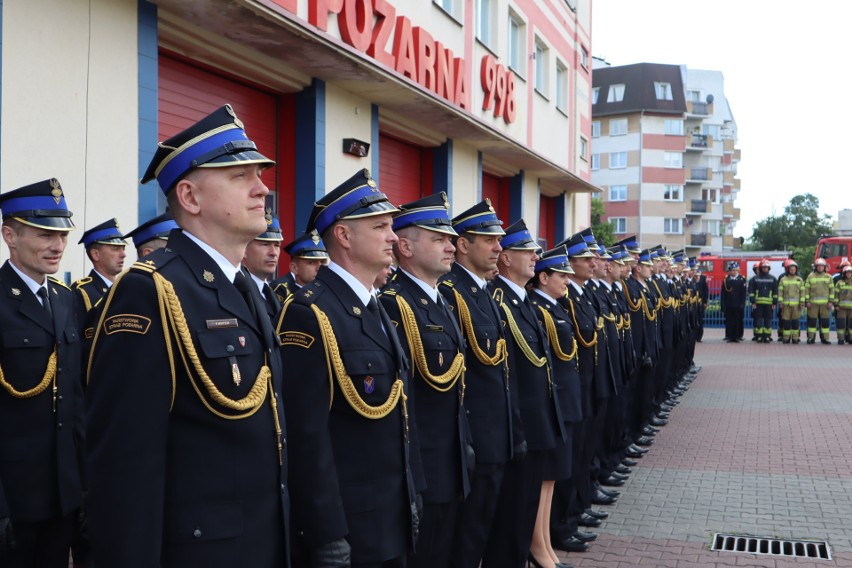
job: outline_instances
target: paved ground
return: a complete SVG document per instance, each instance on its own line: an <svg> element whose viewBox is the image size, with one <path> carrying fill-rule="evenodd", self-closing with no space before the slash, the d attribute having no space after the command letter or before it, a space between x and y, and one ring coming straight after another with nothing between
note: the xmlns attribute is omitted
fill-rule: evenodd
<svg viewBox="0 0 852 568"><path fill-rule="evenodd" d="M810 345L757 344L750 341L732 345L722 341L723 330L710 328L696 350L695 362L703 367L645 457L637 462L617 504L599 508L612 514L597 530L599 537L587 553L561 554L561 558L577 567L626 568L636 566L680 568L719 567L852 567L852 346ZM785 539L812 539L828 541L832 560L801 559L709 550L715 532Z"/></svg>

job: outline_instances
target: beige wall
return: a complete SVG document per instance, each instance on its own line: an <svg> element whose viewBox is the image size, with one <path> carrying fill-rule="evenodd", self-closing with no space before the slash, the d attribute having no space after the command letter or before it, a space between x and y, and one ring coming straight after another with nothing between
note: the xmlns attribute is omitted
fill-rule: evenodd
<svg viewBox="0 0 852 568"><path fill-rule="evenodd" d="M4 0L3 11L2 145L0 187L4 191L55 176L61 182L77 229L70 234L68 247L58 278L70 270L72 278L80 278L91 268L80 245L76 244L85 228L115 216L123 230L130 230L137 225L138 125L136 0L39 0Z"/></svg>
<svg viewBox="0 0 852 568"><path fill-rule="evenodd" d="M377 149L379 140L371 140L372 111L370 102L349 93L332 84L327 84L326 93L326 144L325 153L326 175L326 191L330 191L340 183L350 177L361 168L371 169L373 152ZM343 138L356 138L372 143L368 157L361 158L341 152Z"/></svg>

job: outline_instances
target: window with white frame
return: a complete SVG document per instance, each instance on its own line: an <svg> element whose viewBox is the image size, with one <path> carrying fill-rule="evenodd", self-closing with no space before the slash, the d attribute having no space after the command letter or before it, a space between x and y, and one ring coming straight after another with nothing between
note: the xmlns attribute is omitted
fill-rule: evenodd
<svg viewBox="0 0 852 568"><path fill-rule="evenodd" d="M592 124L591 133L591 137L594 138L599 138L601 134L601 122L599 121L593 121Z"/></svg>
<svg viewBox="0 0 852 568"><path fill-rule="evenodd" d="M591 169L592 171L596 171L600 170L600 154L598 153L592 153L591 156Z"/></svg>
<svg viewBox="0 0 852 568"><path fill-rule="evenodd" d="M657 100L673 100L671 84L667 82L655 82L655 91Z"/></svg>
<svg viewBox="0 0 852 568"><path fill-rule="evenodd" d="M462 0L433 0L433 3L439 6L446 12L455 19L460 19Z"/></svg>
<svg viewBox="0 0 852 568"><path fill-rule="evenodd" d="M585 137L581 136L579 142L579 146L580 158L587 160L588 158L589 146L588 141Z"/></svg>
<svg viewBox="0 0 852 568"><path fill-rule="evenodd" d="M611 119L609 122L609 136L615 136L626 135L628 130L628 118L622 118L620 119Z"/></svg>
<svg viewBox="0 0 852 568"><path fill-rule="evenodd" d="M609 165L610 169L621 169L627 167L627 152L623 151L624 152L614 152L610 153L610 163Z"/></svg>
<svg viewBox="0 0 852 568"><path fill-rule="evenodd" d="M619 102L623 101L625 89L625 84L615 84L614 85L610 85L608 89L607 102Z"/></svg>
<svg viewBox="0 0 852 568"><path fill-rule="evenodd" d="M703 134L711 137L715 140L720 140L720 126L711 124L705 124L702 126Z"/></svg>
<svg viewBox="0 0 852 568"><path fill-rule="evenodd" d="M677 185L665 185L664 196L664 200L669 201L675 201L679 202L683 200L683 186Z"/></svg>
<svg viewBox="0 0 852 568"><path fill-rule="evenodd" d="M622 234L626 233L626 217L610 217L609 221L612 226L614 234Z"/></svg>
<svg viewBox="0 0 852 568"><path fill-rule="evenodd" d="M715 204L719 204L719 197L720 193L718 189L704 188L706 189L702 189L702 198L703 200L711 202Z"/></svg>
<svg viewBox="0 0 852 568"><path fill-rule="evenodd" d="M665 119L664 124L664 131L666 135L683 135L684 133L683 121L680 119Z"/></svg>
<svg viewBox="0 0 852 568"><path fill-rule="evenodd" d="M612 185L609 189L609 201L626 201L627 197L627 185Z"/></svg>
<svg viewBox="0 0 852 568"><path fill-rule="evenodd" d="M687 101L692 102L703 102L701 98L701 92L697 90L686 90L686 97Z"/></svg>
<svg viewBox="0 0 852 568"><path fill-rule="evenodd" d="M664 168L682 168L683 164L683 154L679 152L664 152Z"/></svg>
<svg viewBox="0 0 852 568"><path fill-rule="evenodd" d="M583 68L588 68L588 62L589 56L588 52L585 47L581 47L579 53L579 63Z"/></svg>
<svg viewBox="0 0 852 568"><path fill-rule="evenodd" d="M600 88L596 87L592 89L592 105L597 104L599 98Z"/></svg>
<svg viewBox="0 0 852 568"><path fill-rule="evenodd" d="M475 11L476 9L476 37L484 44L488 46L492 46L492 38L493 6L494 0L476 0Z"/></svg>
<svg viewBox="0 0 852 568"><path fill-rule="evenodd" d="M520 75L524 75L525 47L525 26L523 22L517 15L510 11L509 16L508 55L508 63L510 68Z"/></svg>
<svg viewBox="0 0 852 568"><path fill-rule="evenodd" d="M548 95L548 72L549 64L548 49L537 37L534 43L535 54L534 81L534 87L537 92L547 97Z"/></svg>
<svg viewBox="0 0 852 568"><path fill-rule="evenodd" d="M664 218L664 234L683 234L683 223L681 218Z"/></svg>
<svg viewBox="0 0 852 568"><path fill-rule="evenodd" d="M704 232L709 234L713 236L722 236L721 224L721 220L708 220L703 222L703 226Z"/></svg>
<svg viewBox="0 0 852 568"><path fill-rule="evenodd" d="M568 89L568 69L561 61L557 59L556 64L556 108L562 112L567 113Z"/></svg>

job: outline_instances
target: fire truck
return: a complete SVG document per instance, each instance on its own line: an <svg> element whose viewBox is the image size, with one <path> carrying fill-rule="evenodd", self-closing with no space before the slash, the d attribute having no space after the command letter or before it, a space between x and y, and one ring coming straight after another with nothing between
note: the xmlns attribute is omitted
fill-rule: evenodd
<svg viewBox="0 0 852 568"><path fill-rule="evenodd" d="M727 274L729 264L736 261L739 265L740 274L747 279L752 278L754 266L764 259L770 261L770 273L777 278L784 274L783 262L791 255L785 251L740 251L736 252L715 254L709 253L703 253L696 260L703 274L707 277L708 285L711 289L720 287L722 282Z"/></svg>
<svg viewBox="0 0 852 568"><path fill-rule="evenodd" d="M852 234L848 234L825 235L821 236L816 246L814 261L818 258L824 258L828 263L828 271L833 274L839 273L839 266L842 261L852 259Z"/></svg>

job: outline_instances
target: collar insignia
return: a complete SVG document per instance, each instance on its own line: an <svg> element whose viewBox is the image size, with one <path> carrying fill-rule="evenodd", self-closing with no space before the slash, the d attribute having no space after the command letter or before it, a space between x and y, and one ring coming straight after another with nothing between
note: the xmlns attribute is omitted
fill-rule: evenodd
<svg viewBox="0 0 852 568"><path fill-rule="evenodd" d="M215 277L210 271L206 270L204 270L202 277L206 282L210 283L214 282L215 278Z"/></svg>
<svg viewBox="0 0 852 568"><path fill-rule="evenodd" d="M15 296L20 296L21 294L21 293L20 289L16 288L11 288L11 293Z"/></svg>
<svg viewBox="0 0 852 568"><path fill-rule="evenodd" d="M354 314L357 315L361 315L361 310L359 307L355 306L353 306L352 309Z"/></svg>

